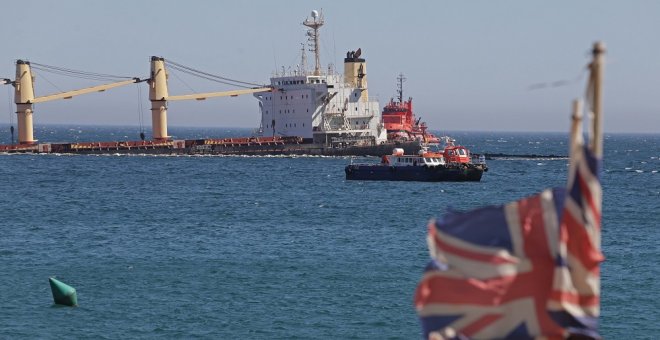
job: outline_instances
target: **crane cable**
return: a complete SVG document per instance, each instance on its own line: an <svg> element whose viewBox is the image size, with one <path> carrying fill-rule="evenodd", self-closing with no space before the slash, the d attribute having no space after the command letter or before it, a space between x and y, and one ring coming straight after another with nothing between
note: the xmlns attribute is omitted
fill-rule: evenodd
<svg viewBox="0 0 660 340"><path fill-rule="evenodd" d="M143 108L142 99L141 88L139 84L136 84L138 96L138 116L140 132L140 137L143 142L145 139L144 129Z"/></svg>
<svg viewBox="0 0 660 340"><path fill-rule="evenodd" d="M42 64L34 62L31 62L30 64L32 68L46 72L52 73L65 76L77 78L86 79L106 81L116 81L122 79L131 79L136 77L121 76L101 73L90 72L72 69L61 67Z"/></svg>
<svg viewBox="0 0 660 340"><path fill-rule="evenodd" d="M9 120L10 124L11 144L15 144L14 140L14 122L12 113L11 100L11 87L7 87L7 94L8 92L7 99L8 104Z"/></svg>
<svg viewBox="0 0 660 340"><path fill-rule="evenodd" d="M179 71L186 73L190 75L209 80L229 85L247 88L254 86L259 87L264 85L251 82L247 82L225 77L213 74L192 68L170 60L166 60L166 64L170 67Z"/></svg>
<svg viewBox="0 0 660 340"><path fill-rule="evenodd" d="M239 87L244 88L252 88L249 86L241 85L216 79L211 77L209 77L191 72L173 65L168 65L170 69L176 70L187 74L193 76L211 81L224 84L227 85Z"/></svg>

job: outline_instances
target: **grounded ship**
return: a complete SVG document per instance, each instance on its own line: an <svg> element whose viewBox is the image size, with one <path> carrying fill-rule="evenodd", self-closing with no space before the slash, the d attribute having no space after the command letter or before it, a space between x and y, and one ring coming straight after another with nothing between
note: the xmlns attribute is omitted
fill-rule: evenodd
<svg viewBox="0 0 660 340"><path fill-rule="evenodd" d="M152 104L152 118L153 140L70 143L37 143L32 136L32 103L61 98L70 98L70 93L79 94L93 92L88 89L50 96L34 98L33 83L25 81L30 62L17 61L17 80L12 83L16 88L16 99L19 127L19 145L0 145L0 151L8 152L71 153L138 153L163 154L248 154L367 155L379 156L389 153L393 147L401 148L410 153L415 153L420 149L419 138L402 139L398 138L388 139L388 132L379 109L379 102L369 97L367 84L366 61L361 54L361 49L347 52L342 73L336 72L331 65L323 70L320 63L319 29L324 23L323 14L313 10L311 16L302 23L309 28L307 34L310 46L315 58L314 70L307 70L304 44L302 50L301 65L292 71L282 71L271 78L268 86L244 90L193 95L169 96L167 89L167 75L165 58L151 57L151 77L146 81L150 86L150 100ZM254 136L242 138L172 140L167 133L167 101L246 94L251 93L258 99L261 116L260 127ZM91 88L98 90L144 81L136 78L113 84ZM170 66L174 68L182 65L171 62ZM422 129L422 136L427 133Z"/></svg>
<svg viewBox="0 0 660 340"><path fill-rule="evenodd" d="M400 181L425 181L429 182L450 181L458 182L469 181L480 181L484 172L488 171L484 156L473 157L467 148L454 144L454 140L448 137L443 137L445 144L444 149L434 151L424 145L417 154L406 154L403 149L395 148L391 155L384 155L380 163L376 164L350 164L345 167L346 180L377 180Z"/></svg>

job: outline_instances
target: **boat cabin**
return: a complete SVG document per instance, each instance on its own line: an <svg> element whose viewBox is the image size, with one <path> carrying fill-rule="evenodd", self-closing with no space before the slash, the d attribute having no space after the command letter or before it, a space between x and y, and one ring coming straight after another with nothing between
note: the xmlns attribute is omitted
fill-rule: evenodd
<svg viewBox="0 0 660 340"><path fill-rule="evenodd" d="M469 150L462 146L455 146L447 146L444 151L444 156L448 163L471 163L470 157Z"/></svg>
<svg viewBox="0 0 660 340"><path fill-rule="evenodd" d="M382 157L382 165L397 166L397 167L404 166L437 166L446 164L445 160L442 154L436 153L423 153L419 155L404 155L403 149L396 148L392 155L386 155Z"/></svg>

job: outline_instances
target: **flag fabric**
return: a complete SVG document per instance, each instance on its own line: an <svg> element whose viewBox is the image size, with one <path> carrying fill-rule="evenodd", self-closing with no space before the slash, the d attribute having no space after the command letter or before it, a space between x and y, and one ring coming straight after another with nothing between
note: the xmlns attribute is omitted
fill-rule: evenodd
<svg viewBox="0 0 660 340"><path fill-rule="evenodd" d="M441 219L429 221L428 242L431 260L415 293L415 305L420 318L424 337L432 339L553 338L565 338L571 335L580 335L589 338L598 338L597 323L599 312L599 264L603 259L600 249L601 190L599 178L600 160L593 156L589 149L573 141L567 188L549 189L533 196L503 205L486 207L467 212L450 212Z"/></svg>

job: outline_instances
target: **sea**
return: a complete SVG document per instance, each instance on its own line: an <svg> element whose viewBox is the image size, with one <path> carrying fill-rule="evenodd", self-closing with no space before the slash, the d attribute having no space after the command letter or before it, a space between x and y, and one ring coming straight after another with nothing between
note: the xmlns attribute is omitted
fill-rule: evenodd
<svg viewBox="0 0 660 340"><path fill-rule="evenodd" d="M413 304L413 294L429 258L426 242L427 222L450 209L462 210L509 202L551 187L565 186L568 163L567 133L473 132L456 131L447 133L476 153L558 155L552 158L516 157L488 160L489 171L477 183L450 183L345 181L344 167L351 162L378 162L376 157L288 157L0 154L0 339L134 339L151 338L258 339L421 339L421 329ZM600 333L607 339L657 339L660 334L660 134L606 134L602 182L604 191L602 245L603 252ZM138 140L138 127L36 126L35 136L42 142ZM222 128L170 128L174 138L249 136L251 130ZM77 289L79 308L54 306L47 278L55 277ZM0 143L10 144L9 127L1 126Z"/></svg>

